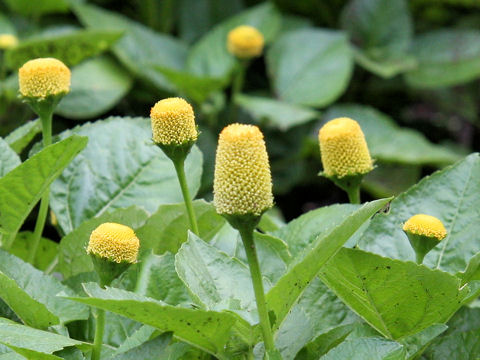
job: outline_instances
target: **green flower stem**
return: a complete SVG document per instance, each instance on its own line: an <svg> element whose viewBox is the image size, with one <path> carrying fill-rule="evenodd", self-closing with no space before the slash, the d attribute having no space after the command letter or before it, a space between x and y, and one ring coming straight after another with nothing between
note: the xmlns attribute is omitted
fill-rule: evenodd
<svg viewBox="0 0 480 360"><path fill-rule="evenodd" d="M198 225L196 219L192 203L192 201L188 187L185 174L184 165L185 158L180 158L173 161L179 182L186 207L188 215L190 221L191 229L196 235L199 235Z"/></svg>
<svg viewBox="0 0 480 360"><path fill-rule="evenodd" d="M101 352L103 340L104 331L105 327L105 310L101 309L97 309L96 314L96 320L95 322L96 324L94 341L94 345L93 347L91 360L100 360L101 356Z"/></svg>
<svg viewBox="0 0 480 360"><path fill-rule="evenodd" d="M231 104L230 123L234 123L237 121L238 111L238 107L235 102L237 95L241 93L243 88L245 77L246 71L248 64L248 62L244 60L239 60L236 69L232 85Z"/></svg>
<svg viewBox="0 0 480 360"><path fill-rule="evenodd" d="M253 237L253 229L245 227L244 228L240 227L239 230L245 249L249 265L257 306L260 323L262 330L266 353L275 350L273 336L269 319L261 273Z"/></svg>
<svg viewBox="0 0 480 360"><path fill-rule="evenodd" d="M49 204L49 194L50 192L48 188L41 197L40 207L35 226L34 231L33 237L29 251L28 261L33 265L45 224L48 212ZM46 147L52 143L52 117L53 109L49 110L39 114L42 124L43 145Z"/></svg>
<svg viewBox="0 0 480 360"><path fill-rule="evenodd" d="M351 204L360 204L360 186L353 186L346 190L349 200Z"/></svg>

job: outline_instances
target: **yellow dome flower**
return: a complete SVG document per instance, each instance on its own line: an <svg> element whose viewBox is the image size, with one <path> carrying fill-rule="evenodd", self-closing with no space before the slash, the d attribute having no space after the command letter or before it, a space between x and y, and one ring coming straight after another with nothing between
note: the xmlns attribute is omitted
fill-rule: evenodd
<svg viewBox="0 0 480 360"><path fill-rule="evenodd" d="M115 223L104 223L97 227L91 234L87 249L87 253L96 255L114 262L119 263L125 262L132 263L136 263L140 243L133 230L127 226Z"/></svg>
<svg viewBox="0 0 480 360"><path fill-rule="evenodd" d="M11 34L0 34L0 50L3 50L12 48L18 45L18 40L16 36Z"/></svg>
<svg viewBox="0 0 480 360"><path fill-rule="evenodd" d="M264 38L262 33L252 26L243 25L235 28L228 33L227 44L227 48L230 53L235 56L242 59L246 59L258 56L260 56L262 53L264 45Z"/></svg>
<svg viewBox="0 0 480 360"><path fill-rule="evenodd" d="M367 173L373 169L373 164L364 135L359 125L356 121L349 118L338 118L330 121L321 128L319 132L319 138L321 157L325 175L330 177L334 176L340 178L347 176L361 175Z"/></svg>
<svg viewBox="0 0 480 360"><path fill-rule="evenodd" d="M418 214L413 216L404 224L403 229L404 231L412 234L426 236L432 238L436 238L439 242L448 234L442 222L438 218L428 215L422 214Z"/></svg>
<svg viewBox="0 0 480 360"><path fill-rule="evenodd" d="M219 214L239 215L251 214L259 215L273 206L272 182L269 162L263 135L257 126L240 124L231 124L223 129L220 134L216 154L214 181L214 206Z"/></svg>
<svg viewBox="0 0 480 360"><path fill-rule="evenodd" d="M196 127L193 108L188 102L181 98L174 97L158 101L151 109L150 113L153 137L154 142L165 145L169 145L174 144L179 145L186 142L196 141L198 134Z"/></svg>
<svg viewBox="0 0 480 360"><path fill-rule="evenodd" d="M61 61L53 58L39 58L26 62L19 70L19 82L20 92L23 96L43 99L51 95L59 95L68 93L70 89L70 85L71 73L68 67Z"/></svg>

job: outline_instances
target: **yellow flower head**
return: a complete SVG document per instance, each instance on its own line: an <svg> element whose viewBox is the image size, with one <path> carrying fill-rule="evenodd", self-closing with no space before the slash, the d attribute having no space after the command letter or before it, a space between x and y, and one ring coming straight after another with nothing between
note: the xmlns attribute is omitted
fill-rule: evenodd
<svg viewBox="0 0 480 360"><path fill-rule="evenodd" d="M70 85L71 73L68 67L62 62L54 58L38 58L27 62L19 69L19 83L20 93L24 96L45 99L47 96L64 94L68 93L70 89Z"/></svg>
<svg viewBox="0 0 480 360"><path fill-rule="evenodd" d="M136 262L140 243L133 230L127 226L115 223L103 223L94 230L91 234L87 249L87 253L92 254L108 259L117 263L125 262L134 263Z"/></svg>
<svg viewBox="0 0 480 360"><path fill-rule="evenodd" d="M18 40L16 36L11 34L0 34L0 50L4 50L9 49L14 47L18 44Z"/></svg>
<svg viewBox="0 0 480 360"><path fill-rule="evenodd" d="M260 56L262 53L264 45L264 38L262 33L252 26L243 25L235 28L228 33L227 44L227 48L230 53L235 56L242 59L246 59L258 56Z"/></svg>
<svg viewBox="0 0 480 360"><path fill-rule="evenodd" d="M337 118L326 123L319 131L319 138L321 157L325 174L330 177L334 176L338 178L363 174L367 173L373 169L373 164L364 135L359 125L356 121L349 118Z"/></svg>
<svg viewBox="0 0 480 360"><path fill-rule="evenodd" d="M214 181L214 206L219 214L239 215L251 214L259 215L273 206L272 182L269 162L263 135L257 126L240 124L231 124L223 129L220 134L216 154Z"/></svg>
<svg viewBox="0 0 480 360"><path fill-rule="evenodd" d="M418 214L413 216L404 224L403 229L404 231L412 234L426 236L431 238L435 238L439 241L443 239L448 234L442 222L438 218L428 215L422 214Z"/></svg>
<svg viewBox="0 0 480 360"><path fill-rule="evenodd" d="M193 109L188 102L181 98L174 97L158 101L151 109L150 113L153 137L154 142L165 145L169 145L174 144L179 145L186 142L195 141L198 136Z"/></svg>

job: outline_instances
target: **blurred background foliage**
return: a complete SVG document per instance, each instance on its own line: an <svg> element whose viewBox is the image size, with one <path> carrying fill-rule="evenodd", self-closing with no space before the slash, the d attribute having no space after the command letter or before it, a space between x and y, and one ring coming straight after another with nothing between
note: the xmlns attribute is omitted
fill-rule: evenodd
<svg viewBox="0 0 480 360"><path fill-rule="evenodd" d="M159 99L170 96L181 96L193 103L201 133L198 144L204 155L204 171L199 196L211 198L215 147L219 131L235 117L237 121L260 125L265 134L272 165L276 203L287 220L308 210L331 203L346 201L346 196L329 181L317 176L321 168L317 139L317 131L326 120L346 115L357 120L364 130L371 153L376 160L376 169L364 179L364 200L400 193L426 175L480 149L480 2L476 0L286 0L263 1L243 0L103 0L90 1L68 0L0 0L0 34L14 34L20 39L17 47L1 51L0 88L0 135L23 159L29 155L28 140L37 137L40 129L31 110L17 99L17 69L30 58L52 56L60 59L72 68L72 91L59 105L54 122L54 134L82 123L112 116L149 116L150 107ZM243 24L254 25L265 35L266 43L265 54L249 63L242 94L232 97L231 84L239 64L226 50L226 34L234 27Z"/></svg>

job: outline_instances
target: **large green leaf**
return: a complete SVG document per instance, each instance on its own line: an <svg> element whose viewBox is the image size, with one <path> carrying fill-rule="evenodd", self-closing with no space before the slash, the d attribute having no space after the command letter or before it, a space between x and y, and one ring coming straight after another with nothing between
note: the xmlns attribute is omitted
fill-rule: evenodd
<svg viewBox="0 0 480 360"><path fill-rule="evenodd" d="M383 335L392 339L398 339L421 331L434 324L446 322L460 307L462 303L470 293L470 288L461 286L460 279L449 274L438 270L433 270L413 262L407 262L386 258L360 250L343 248L321 270L319 276L345 303Z"/></svg>
<svg viewBox="0 0 480 360"><path fill-rule="evenodd" d="M79 119L91 118L95 116L100 115L111 109L130 90L132 83L132 79L126 71L109 58L105 57L101 57L86 61L74 68L72 72L71 87L70 93L59 104L56 109L56 113L68 118Z"/></svg>
<svg viewBox="0 0 480 360"><path fill-rule="evenodd" d="M151 129L150 120L143 118L128 118L112 117L105 120L76 127L61 134L61 139L73 133L89 136L89 144L78 158L74 160L54 183L51 190L51 206L57 217L59 224L65 233L69 233L84 221L116 209L136 205L142 207L150 213L155 212L160 205L167 203L176 203L184 200L183 199L173 164L151 140ZM199 187L202 170L202 154L195 146L184 164L190 192L194 197Z"/></svg>
<svg viewBox="0 0 480 360"><path fill-rule="evenodd" d="M58 253L58 243L47 238L41 237L34 260L32 264L38 269L44 271L57 260L55 260ZM31 247L33 243L32 239L33 237L33 232L29 231L22 231L17 235L12 247L9 251L16 256L27 262L28 262Z"/></svg>
<svg viewBox="0 0 480 360"><path fill-rule="evenodd" d="M400 341L405 347L407 351L407 359L417 359L419 355L421 355L425 349L432 341L446 330L448 326L444 324L435 324L418 333L405 338Z"/></svg>
<svg viewBox="0 0 480 360"><path fill-rule="evenodd" d="M33 16L37 17L44 14L55 13L59 12L62 13L67 12L69 7L68 0L44 0L40 1L20 0L5 0L6 3L11 10L20 14L27 16Z"/></svg>
<svg viewBox="0 0 480 360"><path fill-rule="evenodd" d="M353 58L345 34L337 31L313 29L300 29L283 35L268 49L267 56L268 69L273 81L275 93L281 100L297 104L323 107L335 101L345 90L349 82L353 67Z"/></svg>
<svg viewBox="0 0 480 360"><path fill-rule="evenodd" d="M424 263L428 266L437 268L454 273L464 270L469 260L479 251L477 235L479 231L478 212L478 205L480 201L480 183L476 180L480 175L480 155L472 154L465 159L426 178L410 189L396 198L392 203L388 214L382 214L372 220L371 224L362 236L358 245L363 249L386 256L399 259L414 260L414 253L406 236L402 230L403 223L417 213L432 215L440 219L447 229L447 237L440 242L425 258Z"/></svg>
<svg viewBox="0 0 480 360"><path fill-rule="evenodd" d="M142 79L152 83L157 87L172 90L172 87L165 77L158 71L155 68L159 66L172 69L181 70L185 61L187 50L186 45L172 37L154 32L149 28L141 24L115 13L84 3L78 3L73 8L74 11L84 25L90 28L108 30L115 30L124 32L124 36L113 48L114 53L124 65Z"/></svg>
<svg viewBox="0 0 480 360"><path fill-rule="evenodd" d="M23 41L17 46L7 51L5 55L6 64L12 69L16 69L22 66L26 62L31 59L45 57L53 57L62 61L68 66L73 66L79 63L86 58L96 55L106 50L122 36L122 32L118 31L88 30L79 30L74 32L62 33L50 36L44 36Z"/></svg>
<svg viewBox="0 0 480 360"><path fill-rule="evenodd" d="M408 164L429 164L438 165L451 163L459 159L459 155L450 150L431 143L420 133L412 129L401 128L388 116L368 106L350 104L331 107L324 116L322 123L338 117L349 117L356 120L361 126L366 138L370 152L374 158L388 162L394 162Z"/></svg>
<svg viewBox="0 0 480 360"><path fill-rule="evenodd" d="M9 239L17 233L26 218L49 185L61 172L67 165L87 144L87 139L79 136L73 136L56 144L50 145L11 171L6 175L0 179L0 192L2 195L0 198L0 233L3 233L3 239L7 239L8 246Z"/></svg>
<svg viewBox="0 0 480 360"><path fill-rule="evenodd" d="M269 310L273 312L275 316L274 327L278 328L285 318L292 307L297 301L308 285L315 277L321 268L342 246L361 226L365 222L378 211L387 204L390 199L383 199L367 203L347 217L339 224L323 234L322 234L312 243L310 252L305 251L304 256L297 258L296 262L292 263L287 272L267 293L267 305Z"/></svg>
<svg viewBox="0 0 480 360"><path fill-rule="evenodd" d="M44 274L29 264L10 254L0 249L0 296L18 316L26 324L38 328L45 328L59 323L63 324L76 320L88 318L88 309L73 302L56 296L60 291L73 297L74 293L71 289L61 284L56 278Z"/></svg>
<svg viewBox="0 0 480 360"><path fill-rule="evenodd" d="M30 121L21 126L17 128L5 137L5 140L14 151L19 154L26 148L37 134L41 132L42 128L41 122L38 118L37 120Z"/></svg>
<svg viewBox="0 0 480 360"><path fill-rule="evenodd" d="M416 87L432 88L458 85L480 77L480 30L467 29L443 29L423 34L417 37L414 42L411 51L416 57L418 61L418 67L406 74L406 79L409 84Z"/></svg>
<svg viewBox="0 0 480 360"><path fill-rule="evenodd" d="M20 165L21 161L19 157L16 152L12 149L4 139L0 138L0 178L19 165Z"/></svg>
<svg viewBox="0 0 480 360"><path fill-rule="evenodd" d="M136 360L140 359L145 360L155 360L160 359L165 355L167 346L168 346L171 340L171 333L167 333L151 340L147 341L140 345L127 351L121 352L117 351L111 356L110 360Z"/></svg>
<svg viewBox="0 0 480 360"><path fill-rule="evenodd" d="M240 25L248 25L256 27L263 35L267 43L273 39L278 31L280 26L280 15L273 5L265 3L249 9L223 22L210 31L197 42L192 48L188 56L187 63L187 70L195 74L210 77L223 79L229 76L236 63L236 59L227 50L227 35L230 30Z"/></svg>
<svg viewBox="0 0 480 360"><path fill-rule="evenodd" d="M93 265L90 258L85 251L91 232L99 225L106 222L111 222L120 223L136 229L144 224L148 216L144 210L135 206L132 206L126 209L119 209L112 212L101 215L84 222L73 231L63 237L60 243L58 264L56 268L66 278L85 272L93 271ZM139 236L141 250L144 246L143 241L143 237Z"/></svg>
<svg viewBox="0 0 480 360"><path fill-rule="evenodd" d="M354 339L349 339L343 342L338 346L329 351L326 355L322 356L319 360L355 359L356 360L404 360L406 352L402 345L394 341L378 338L356 338Z"/></svg>
<svg viewBox="0 0 480 360"><path fill-rule="evenodd" d="M236 321L235 315L224 312L206 311L204 310L176 307L130 292L113 288L101 289L96 283L84 284L85 290L91 297L87 298L71 298L76 301L113 312L157 328L162 331L172 331L178 339L194 345L212 354L221 353L223 348L229 337L230 330Z"/></svg>

